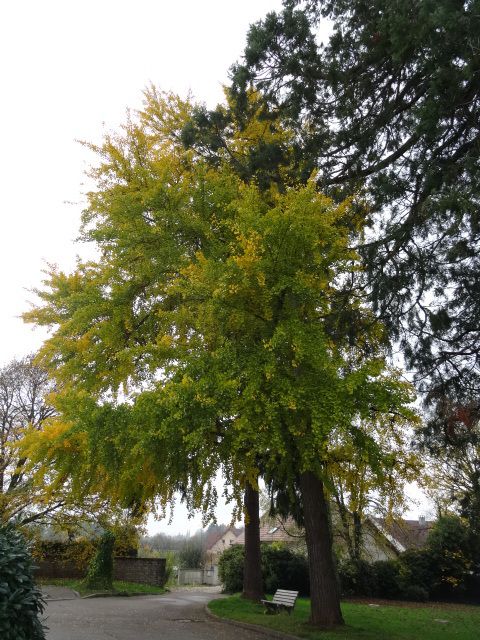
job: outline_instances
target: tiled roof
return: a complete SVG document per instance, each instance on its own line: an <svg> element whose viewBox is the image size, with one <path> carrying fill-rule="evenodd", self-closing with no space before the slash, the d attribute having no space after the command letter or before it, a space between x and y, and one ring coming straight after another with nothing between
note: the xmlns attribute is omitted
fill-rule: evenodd
<svg viewBox="0 0 480 640"><path fill-rule="evenodd" d="M299 537L296 533L298 533L298 529L292 519L290 518L284 521L262 517L260 524L260 541L264 543L280 542L291 543L298 541ZM244 528L235 541L235 544L245 544L245 532Z"/></svg>
<svg viewBox="0 0 480 640"><path fill-rule="evenodd" d="M398 553L408 549L419 549L424 547L429 533L434 523L430 521L409 520L389 521L378 518L371 518L371 520L385 538ZM301 541L302 533L291 518L284 520L269 518L265 515L261 518L260 527L260 541L264 543L281 542L292 544ZM243 528L234 543L245 545L245 533Z"/></svg>
<svg viewBox="0 0 480 640"><path fill-rule="evenodd" d="M405 520L389 521L373 517L373 521L378 525L405 549L419 549L425 547L428 535L434 524L434 521L418 520Z"/></svg>
<svg viewBox="0 0 480 640"><path fill-rule="evenodd" d="M223 531L219 533L210 533L207 537L205 541L205 545L204 547L207 552L229 531L231 531L237 536L244 530L230 526Z"/></svg>

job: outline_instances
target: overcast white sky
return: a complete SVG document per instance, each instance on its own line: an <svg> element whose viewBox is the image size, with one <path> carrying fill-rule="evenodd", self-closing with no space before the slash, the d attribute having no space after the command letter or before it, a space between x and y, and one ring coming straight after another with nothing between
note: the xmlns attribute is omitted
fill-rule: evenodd
<svg viewBox="0 0 480 640"><path fill-rule="evenodd" d="M124 119L126 109L141 107L142 90L151 82L161 88L185 95L190 90L197 100L213 105L222 100L222 84L227 83L229 66L241 56L249 24L263 17L268 11L281 7L281 0L176 0L3 0L0 4L0 55L1 63L0 142L1 229L0 244L1 292L0 323L0 365L37 349L44 337L43 331L26 326L19 317L34 297L28 290L40 286L45 263L55 263L68 270L74 266L75 255L83 250L73 243L77 234L85 184L84 172L92 158L76 140L99 141L105 130L116 129ZM179 508L172 528L177 531L194 530L199 524L199 518L186 524L185 511ZM220 521L229 518L229 510L219 509Z"/></svg>
<svg viewBox="0 0 480 640"><path fill-rule="evenodd" d="M40 285L46 263L55 263L66 270L71 269L81 246L75 244L85 187L83 174L91 159L86 151L76 140L100 141L103 131L117 128L124 119L126 107L140 107L143 89L151 82L163 89L185 94L191 90L195 98L213 105L222 100L222 84L227 82L228 67L241 56L248 25L281 6L281 0L179 0L172 2L161 0L3 0L0 4L0 46L2 99L0 103L0 161L1 209L0 264L1 270L0 365L38 348L44 336L43 332L24 325L19 317L34 297L28 290ZM186 524L184 512L179 509L172 528L177 531L197 528L199 519ZM228 518L228 511L220 509L219 520Z"/></svg>

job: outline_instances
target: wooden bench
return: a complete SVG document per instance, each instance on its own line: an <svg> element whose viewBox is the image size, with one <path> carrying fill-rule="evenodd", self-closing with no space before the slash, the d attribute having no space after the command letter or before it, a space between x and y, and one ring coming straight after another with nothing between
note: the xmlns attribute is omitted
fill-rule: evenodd
<svg viewBox="0 0 480 640"><path fill-rule="evenodd" d="M278 589L274 595L272 600L260 600L265 607L265 613L279 613L282 609L287 611L290 614L294 607L298 595L298 591L293 591Z"/></svg>

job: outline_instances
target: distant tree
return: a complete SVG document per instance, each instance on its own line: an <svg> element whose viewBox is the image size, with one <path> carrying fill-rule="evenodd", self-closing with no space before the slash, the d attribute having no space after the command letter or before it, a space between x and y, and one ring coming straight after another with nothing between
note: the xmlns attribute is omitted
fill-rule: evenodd
<svg viewBox="0 0 480 640"><path fill-rule="evenodd" d="M179 566L183 568L202 568L204 563L204 551L200 541L187 540L184 544L183 548L179 551L178 556Z"/></svg>
<svg viewBox="0 0 480 640"><path fill-rule="evenodd" d="M16 520L17 525L30 526L30 532L41 537L46 527L50 527L55 536L64 535L72 538L95 532L95 528L112 527L131 531L136 522L122 509L112 505L107 496L100 498L96 494L73 495L70 482L64 477L53 478L47 465L41 469L21 447L23 440L30 434L42 433L58 413L49 401L49 397L55 390L53 381L44 368L35 363L34 354L21 359L12 361L0 369L0 521ZM130 541L136 536L131 532Z"/></svg>
<svg viewBox="0 0 480 640"><path fill-rule="evenodd" d="M46 371L33 363L33 355L22 359L12 361L0 369L0 520L16 519L26 523L48 519L51 515L65 504L64 497L61 492L54 492L51 496L45 487L33 487L27 466L28 460L15 448L28 428L40 431L55 413L54 408L47 403L46 396L54 389Z"/></svg>
<svg viewBox="0 0 480 640"><path fill-rule="evenodd" d="M367 422L364 427L375 440L379 453L376 463L366 459L361 449L346 445L343 457L329 465L330 477L330 493L334 517L336 537L342 540L342 551L347 553L351 561L368 560L365 556L365 523L368 517L379 516L386 518L400 517L406 507L406 484L417 480L422 474L423 465L419 454L411 449L411 440L417 430L412 430L413 419L407 421L401 416L391 415L386 418L381 417L376 421Z"/></svg>

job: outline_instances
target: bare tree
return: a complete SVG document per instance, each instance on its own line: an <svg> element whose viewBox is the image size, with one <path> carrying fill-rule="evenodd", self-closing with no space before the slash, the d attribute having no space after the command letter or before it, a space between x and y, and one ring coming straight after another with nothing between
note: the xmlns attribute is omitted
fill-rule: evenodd
<svg viewBox="0 0 480 640"><path fill-rule="evenodd" d="M48 403L45 398L52 389L52 385L45 371L33 363L33 355L20 359L15 359L0 369L0 520L16 518L24 523L40 520L62 506L65 501L60 497L47 501L40 495L41 491L33 486L26 466L27 460L19 454L15 446L19 441L28 427L40 430L47 419L54 415L54 409Z"/></svg>

